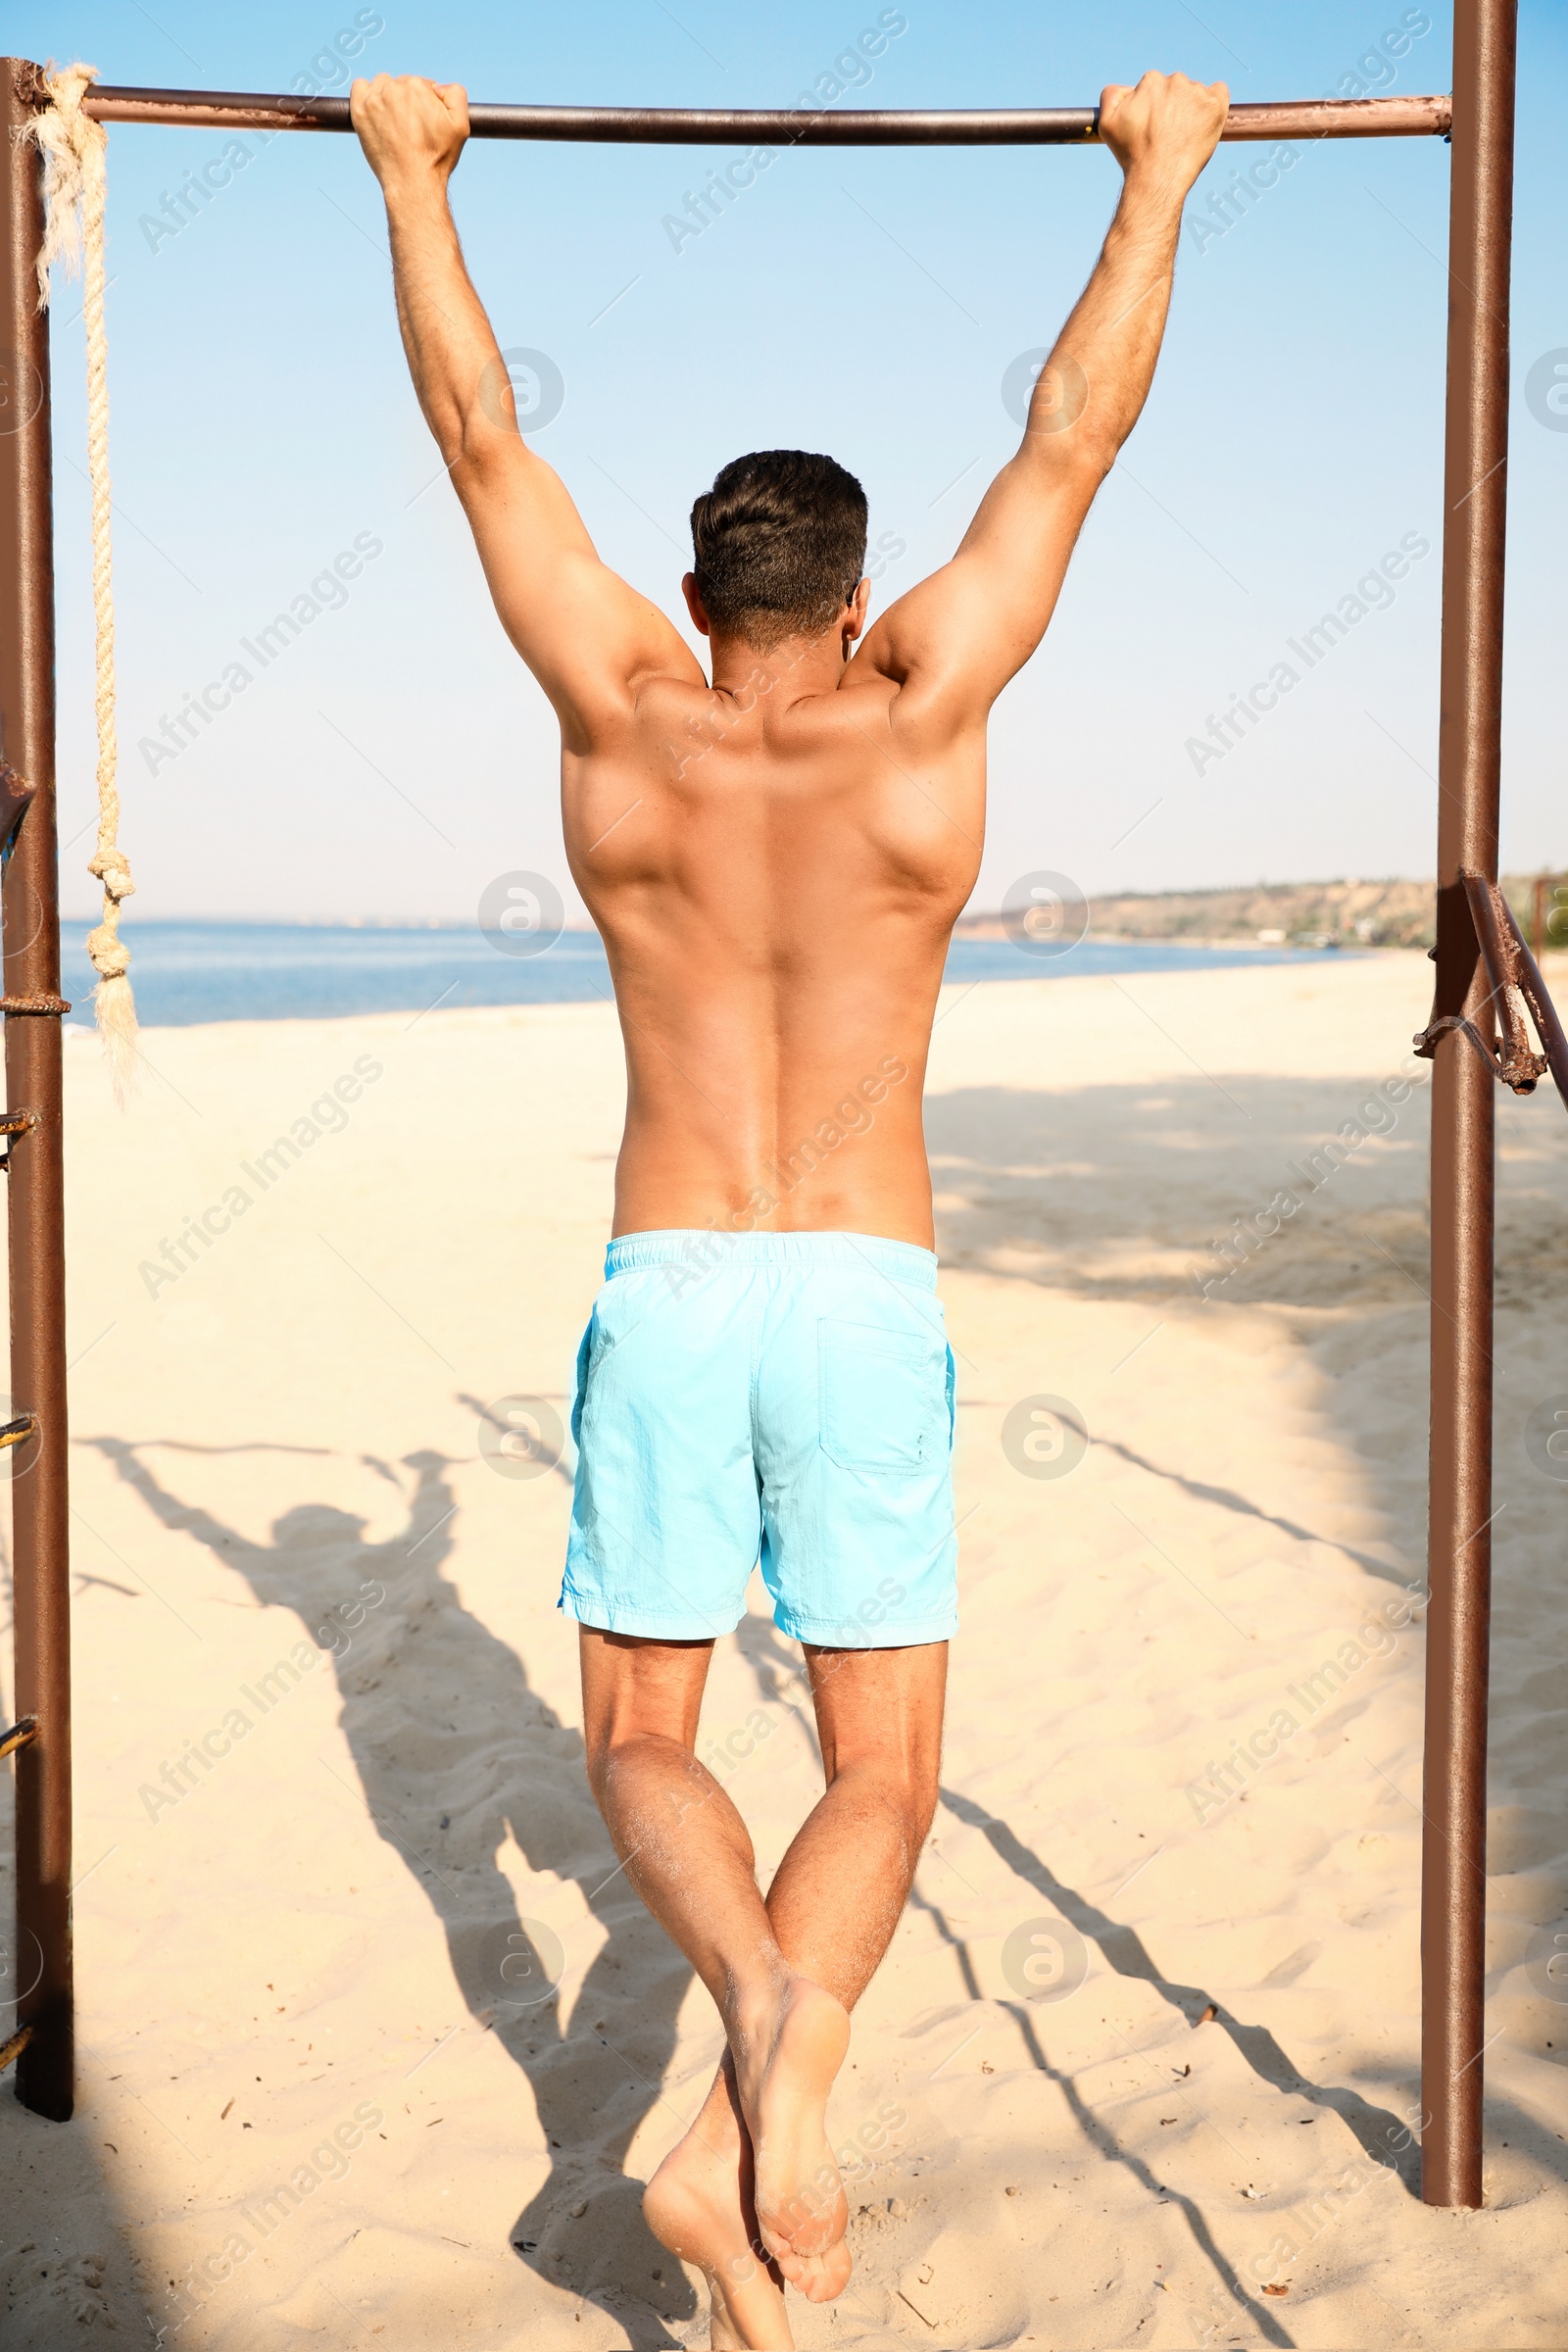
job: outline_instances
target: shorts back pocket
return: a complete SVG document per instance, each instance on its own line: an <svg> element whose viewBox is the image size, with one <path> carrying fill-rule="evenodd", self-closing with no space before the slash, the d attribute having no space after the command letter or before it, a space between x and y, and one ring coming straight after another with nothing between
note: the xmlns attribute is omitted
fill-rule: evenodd
<svg viewBox="0 0 1568 2352"><path fill-rule="evenodd" d="M819 1435L822 1448L840 1467L858 1471L888 1472L922 1469L938 1461L947 1450L949 1430L946 1347L927 1336L821 1317L818 1322Z"/></svg>

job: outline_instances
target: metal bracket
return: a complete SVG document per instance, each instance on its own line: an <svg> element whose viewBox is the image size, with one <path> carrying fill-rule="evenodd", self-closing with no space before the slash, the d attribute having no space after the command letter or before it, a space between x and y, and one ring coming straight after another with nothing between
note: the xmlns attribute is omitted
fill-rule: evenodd
<svg viewBox="0 0 1568 2352"><path fill-rule="evenodd" d="M38 1727L37 1717L29 1715L22 1718L9 1730L0 1735L0 1758L7 1756L33 1741L38 1736Z"/></svg>
<svg viewBox="0 0 1568 2352"><path fill-rule="evenodd" d="M1524 1082L1517 1083L1505 1075L1498 1058L1498 1050L1494 1042L1488 1043L1474 1022L1462 1015L1448 1014L1434 1017L1413 1041L1413 1050L1419 1057L1434 1058L1438 1040L1450 1030L1461 1033L1499 1082L1511 1084L1517 1093L1533 1092L1538 1072L1545 1066L1543 1058L1531 1055L1531 1061L1539 1064L1537 1071Z"/></svg>
<svg viewBox="0 0 1568 2352"><path fill-rule="evenodd" d="M1470 1020L1456 1014L1435 1015L1413 1041L1413 1051L1422 1057L1434 1058L1439 1036L1450 1030L1462 1031L1487 1061L1497 1081L1522 1096L1533 1092L1540 1077L1549 1070L1563 1102L1568 1108L1568 1040L1534 956L1498 885L1487 877L1467 870L1460 873L1479 948L1502 1024L1502 1042L1489 1044ZM1527 1008L1544 1051L1532 1051L1524 1015Z"/></svg>
<svg viewBox="0 0 1568 2352"><path fill-rule="evenodd" d="M37 1114L29 1110L7 1110L0 1113L0 1137L7 1139L4 1149L0 1151L0 1173L9 1170L15 1139L34 1129L39 1123Z"/></svg>

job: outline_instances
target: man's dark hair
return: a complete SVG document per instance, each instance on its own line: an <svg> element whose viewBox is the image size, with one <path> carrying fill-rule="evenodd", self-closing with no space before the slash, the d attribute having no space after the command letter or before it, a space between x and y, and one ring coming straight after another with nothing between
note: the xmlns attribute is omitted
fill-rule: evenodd
<svg viewBox="0 0 1568 2352"><path fill-rule="evenodd" d="M868 506L860 483L830 457L795 451L753 452L725 466L693 507L694 576L699 596L714 629L767 651L788 636L819 634L843 607L863 572Z"/></svg>

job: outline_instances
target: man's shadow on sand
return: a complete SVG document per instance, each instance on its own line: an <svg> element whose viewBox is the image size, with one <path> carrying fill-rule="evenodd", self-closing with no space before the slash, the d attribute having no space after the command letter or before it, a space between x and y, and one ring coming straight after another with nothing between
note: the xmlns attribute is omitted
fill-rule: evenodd
<svg viewBox="0 0 1568 2352"><path fill-rule="evenodd" d="M454 1975L470 2014L493 2032L531 2087L552 2169L508 2234L520 2259L551 2283L605 2307L642 2347L674 2345L657 2311L690 2319L696 2305L679 2268L648 2230L624 2159L635 2133L661 2095L691 1973L619 1872L586 1782L582 1739L532 1690L520 1658L466 1610L445 1573L457 1508L444 1457L429 1449L404 1457L415 1478L405 1528L382 1544L367 1543L364 1519L323 1503L298 1503L273 1522L270 1543L253 1543L205 1508L182 1501L145 1462L146 1446L102 1437L90 1441L167 1528L187 1533L246 1581L259 1605L293 1609L312 1643L333 1652L343 1726L372 1822L427 1897L445 1933ZM606 1937L581 1982L566 2029L556 1996L528 2001L553 1954L548 1932L534 1943L498 1858L510 1834L532 1871L574 1880ZM581 1915L544 1897L545 1928L564 1937L569 1973ZM401 1489L394 1467L367 1455L366 1466ZM159 1451L249 1450L186 1446L164 1441ZM366 1586L383 1588L385 1600L366 1605Z"/></svg>

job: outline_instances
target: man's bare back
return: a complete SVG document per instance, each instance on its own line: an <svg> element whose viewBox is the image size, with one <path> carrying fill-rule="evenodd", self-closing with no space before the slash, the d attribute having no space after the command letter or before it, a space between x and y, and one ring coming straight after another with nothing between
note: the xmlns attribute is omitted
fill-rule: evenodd
<svg viewBox="0 0 1568 2352"><path fill-rule="evenodd" d="M938 1301L920 1092L949 937L980 867L989 709L1044 636L1084 516L1147 397L1165 324L1183 199L1220 135L1227 93L1152 74L1102 95L1100 124L1125 178L1103 252L1038 382L1022 446L993 483L955 557L868 626L860 486L830 460L777 451L735 462L694 510L695 568L682 583L693 621L711 640L711 681L670 619L602 564L561 479L519 437L496 339L465 270L445 192L467 130L464 91L382 76L353 85L353 119L386 196L400 322L416 390L471 526L499 615L561 720L566 857L609 954L626 1050L627 1110L606 1281L581 1345L573 1427L580 1451L562 1606L579 1619L588 1776L628 1877L712 1993L726 2051L705 2104L649 2183L644 2210L660 2241L708 2277L714 2346L789 2346L784 2287L828 2300L848 2283L847 2205L825 2120L854 2007L889 1945L934 1813L956 1553L951 1483L953 1366ZM712 1640L735 1625L759 1563L781 1629L805 1647L827 1786L761 1896L745 1821L694 1751ZM726 498L732 564L714 555Z"/></svg>
<svg viewBox="0 0 1568 2352"><path fill-rule="evenodd" d="M616 1185L615 1233L653 1229L850 1230L932 1246L931 1204L920 1119L925 1055L950 933L976 878L983 809L983 741L979 734L939 754L868 649L846 665L838 646L784 646L767 655L718 646L712 689L671 627L664 672L646 681L564 770L565 841L572 873L607 945L625 1035L629 1102Z"/></svg>

